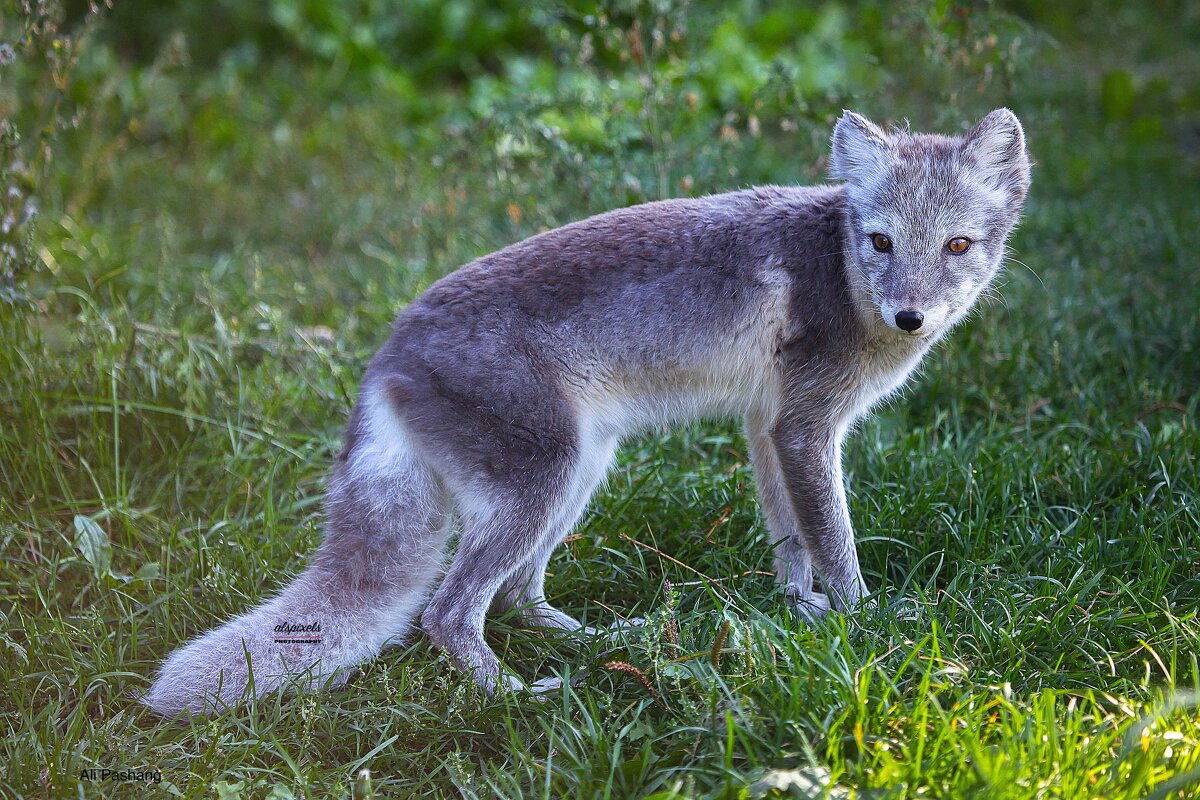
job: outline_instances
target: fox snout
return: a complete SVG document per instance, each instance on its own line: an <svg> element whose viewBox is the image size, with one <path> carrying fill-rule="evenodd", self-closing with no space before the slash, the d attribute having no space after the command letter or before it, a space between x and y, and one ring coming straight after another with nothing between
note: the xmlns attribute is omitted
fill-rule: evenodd
<svg viewBox="0 0 1200 800"><path fill-rule="evenodd" d="M941 327L949 315L949 307L944 304L930 304L924 305L912 302L902 303L884 301L880 306L880 313L883 320L888 326L905 334L917 336L931 334Z"/></svg>
<svg viewBox="0 0 1200 800"><path fill-rule="evenodd" d="M906 332L914 332L920 328L924 319L923 313L919 311L908 309L896 312L895 316L895 320L897 327Z"/></svg>

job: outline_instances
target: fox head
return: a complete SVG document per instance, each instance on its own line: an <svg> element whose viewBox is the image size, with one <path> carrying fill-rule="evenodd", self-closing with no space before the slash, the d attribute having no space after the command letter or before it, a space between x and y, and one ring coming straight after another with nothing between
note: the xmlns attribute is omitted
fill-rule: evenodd
<svg viewBox="0 0 1200 800"><path fill-rule="evenodd" d="M837 123L832 136L831 178L848 182L848 267L852 283L867 314L899 335L938 337L963 318L999 271L1005 251L1005 241L1018 219L1030 181L1030 166L1024 133L1017 117L1006 108L990 112L963 138L884 130L863 117L847 110Z"/></svg>

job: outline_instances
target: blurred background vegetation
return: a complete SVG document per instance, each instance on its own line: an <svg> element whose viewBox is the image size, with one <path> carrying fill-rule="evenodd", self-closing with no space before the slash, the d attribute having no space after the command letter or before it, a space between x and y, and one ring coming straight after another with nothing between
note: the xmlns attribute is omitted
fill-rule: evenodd
<svg viewBox="0 0 1200 800"><path fill-rule="evenodd" d="M656 198L719 191L756 182L821 181L826 137L837 112L849 105L885 120L908 120L919 129L955 130L992 107L1009 103L1041 125L1032 146L1064 118L1062 77L1075 82L1076 106L1089 122L1134 134L1112 139L1116 149L1163 138L1180 141L1192 158L1197 147L1196 55L1178 43L1197 40L1200 15L1194 4L986 2L700 2L648 0L566 3L464 0L320 2L316 0L119 1L85 29L90 7L74 0L64 6L38 2L33 7L57 28L57 46L18 30L22 13L5 14L0 40L28 42L0 75L0 109L9 129L25 133L25 151L8 183L65 213L44 226L49 258L34 255L20 223L4 235L24 257L5 256L4 275L10 294L17 274L69 263L88 252L96 280L127 263L129 251L117 242L95 254L86 242L92 226L121 222L130 237L152 234L173 260L241 258L247 245L275 266L314 251L333 251L366 281L387 280L375 254L407 252L403 297L448 268L514 237L612 207ZM305 283L312 317L328 320L328 307L350 299L315 275ZM35 152L52 135L71 163L34 190L43 161ZM1080 188L1100 165L1082 153L1064 177ZM442 194L445 225L429 225L418 206ZM146 272L105 278L133 291ZM1038 78L1054 67L1059 75L1051 93ZM460 203L469 183L483 184L468 204ZM129 204L129 197L153 198L153 209ZM475 237L474 246L454 247L449 238ZM185 209L189 225L169 223Z"/></svg>

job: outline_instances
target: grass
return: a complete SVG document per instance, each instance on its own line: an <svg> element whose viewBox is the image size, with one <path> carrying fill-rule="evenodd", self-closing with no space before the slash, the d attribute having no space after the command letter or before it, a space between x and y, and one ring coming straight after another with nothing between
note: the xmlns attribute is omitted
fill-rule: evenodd
<svg viewBox="0 0 1200 800"><path fill-rule="evenodd" d="M366 665L348 688L324 695L274 697L183 727L160 722L131 701L171 649L257 601L297 570L319 540L321 490L363 367L397 308L453 266L548 226L656 194L703 193L761 181L810 182L820 173L816 150L780 135L694 142L661 139L627 159L507 151L501 122L407 132L405 117L378 100L340 100L316 70L279 71L178 97L170 66L114 77L142 94L125 110L103 105L58 160L39 239L46 268L31 285L34 304L0 307L0 616L2 796L143 796L146 784L80 779L83 768L160 769L158 793L194 797L408 796L739 797L745 796L1142 798L1195 796L1199 765L1200 450L1199 201L1187 108L1160 126L1101 118L1095 101L1100 75L1065 58L1047 79L1023 78L1009 99L1026 122L1038 168L1001 296L932 355L914 388L859 428L849 447L847 471L863 566L881 609L808 627L795 622L772 586L767 533L756 511L746 446L734 426L713 422L631 440L579 531L550 563L552 601L591 623L642 614L650 623L609 655L590 642L538 637L497 619L488 636L506 663L525 676L572 673L582 680L542 703L484 697L420 637ZM1150 80L1171 62L1140 56L1136 76ZM957 122L986 109L946 110Z"/></svg>

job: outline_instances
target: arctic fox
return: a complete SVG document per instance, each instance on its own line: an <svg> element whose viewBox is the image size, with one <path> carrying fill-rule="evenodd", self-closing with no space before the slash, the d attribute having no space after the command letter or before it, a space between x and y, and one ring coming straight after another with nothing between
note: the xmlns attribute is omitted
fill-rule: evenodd
<svg viewBox="0 0 1200 800"><path fill-rule="evenodd" d="M667 200L616 210L540 234L469 263L436 283L398 315L390 339L370 362L327 488L327 535L305 569L276 596L171 653L143 702L162 714L201 713L283 685L334 685L409 629L417 614L428 637L488 691L528 688L503 668L482 635L489 606L513 610L528 625L577 631L582 624L547 602L542 588L547 560L582 514L624 437L640 428L703 416L737 415L744 420L761 506L774 543L777 578L802 615L851 610L866 596L844 491L840 456L851 423L903 384L925 352L966 315L997 273L1029 186L1031 168L1022 127L1013 112L999 108L960 138L884 130L858 114L846 111L833 130L830 175L838 184L809 187L768 186L693 199ZM443 555L456 518L462 527L452 559ZM530 688L548 690L558 681L546 678Z"/></svg>

